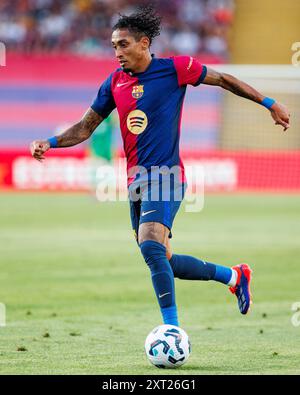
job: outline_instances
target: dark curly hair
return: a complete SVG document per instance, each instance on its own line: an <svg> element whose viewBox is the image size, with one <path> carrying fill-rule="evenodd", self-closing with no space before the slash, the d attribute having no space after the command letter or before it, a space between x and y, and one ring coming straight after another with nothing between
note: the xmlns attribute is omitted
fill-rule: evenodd
<svg viewBox="0 0 300 395"><path fill-rule="evenodd" d="M148 37L150 41L150 45L155 37L160 35L161 25L161 17L157 14L153 5L149 5L147 6L139 6L136 12L128 16L120 14L119 13L120 17L118 21L113 27L113 31L117 29L127 29L138 40L144 36Z"/></svg>

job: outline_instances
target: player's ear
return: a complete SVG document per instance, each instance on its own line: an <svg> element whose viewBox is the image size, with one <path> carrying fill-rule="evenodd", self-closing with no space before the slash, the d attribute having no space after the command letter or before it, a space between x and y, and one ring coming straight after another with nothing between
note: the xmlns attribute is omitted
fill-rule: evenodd
<svg viewBox="0 0 300 395"><path fill-rule="evenodd" d="M144 36L143 36L140 41L141 44L143 49L145 50L149 49L150 45L150 41L148 37Z"/></svg>

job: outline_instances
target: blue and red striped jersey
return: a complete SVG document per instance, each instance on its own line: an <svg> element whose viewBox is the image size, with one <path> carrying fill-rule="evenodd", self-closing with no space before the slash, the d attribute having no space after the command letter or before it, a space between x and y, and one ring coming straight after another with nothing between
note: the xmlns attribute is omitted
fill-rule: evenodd
<svg viewBox="0 0 300 395"><path fill-rule="evenodd" d="M97 97L91 107L96 112L104 118L108 116L114 108L117 108L119 116L124 149L127 160L128 186L134 179L134 174L129 170L140 165L149 171L152 166L167 166L171 168L178 165L182 170L182 174L184 179L184 168L179 153L179 145L182 109L187 86L189 84L197 86L205 79L207 68L194 58L189 56L177 56L170 58L153 58L146 71L139 73L125 73L122 69L118 69L109 76L100 87Z"/></svg>

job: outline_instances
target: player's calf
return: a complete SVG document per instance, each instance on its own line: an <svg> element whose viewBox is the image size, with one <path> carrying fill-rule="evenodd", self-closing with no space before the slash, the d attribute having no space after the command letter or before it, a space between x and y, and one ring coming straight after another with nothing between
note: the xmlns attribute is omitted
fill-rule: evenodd
<svg viewBox="0 0 300 395"><path fill-rule="evenodd" d="M140 245L141 252L151 272L151 276L153 285L161 311L164 323L178 326L177 310L175 302L175 293L174 276L169 262L166 257L166 249L164 245L152 240L145 240Z"/></svg>

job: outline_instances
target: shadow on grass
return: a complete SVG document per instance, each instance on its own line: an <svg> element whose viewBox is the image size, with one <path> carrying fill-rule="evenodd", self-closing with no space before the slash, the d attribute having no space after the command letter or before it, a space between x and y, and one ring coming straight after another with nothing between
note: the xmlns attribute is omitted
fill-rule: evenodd
<svg viewBox="0 0 300 395"><path fill-rule="evenodd" d="M147 367L148 371L154 374L172 374L177 375L181 373L195 374L199 374L207 372L219 373L223 373L227 371L232 371L229 369L227 369L223 366L216 366L210 365L212 366L206 365L207 366L195 365L189 365L181 367L180 367L172 369L173 368L168 368L162 369L154 367L156 366L151 367L151 366Z"/></svg>

